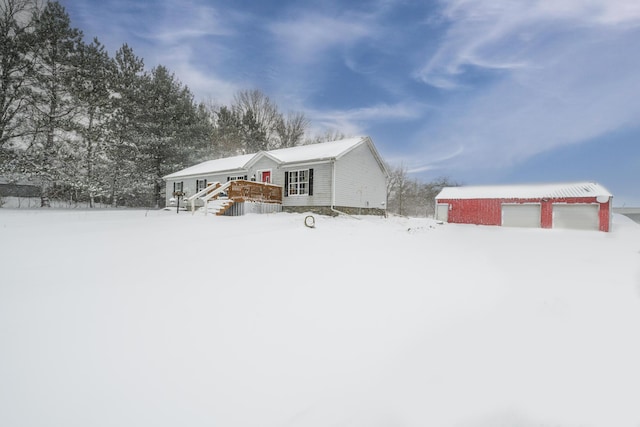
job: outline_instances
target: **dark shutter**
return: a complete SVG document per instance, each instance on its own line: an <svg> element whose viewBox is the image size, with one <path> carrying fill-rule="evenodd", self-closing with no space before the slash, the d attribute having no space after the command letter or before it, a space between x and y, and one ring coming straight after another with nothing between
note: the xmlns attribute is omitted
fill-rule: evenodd
<svg viewBox="0 0 640 427"><path fill-rule="evenodd" d="M289 174L290 173L285 171L284 180L284 196L287 197L288 195Z"/></svg>
<svg viewBox="0 0 640 427"><path fill-rule="evenodd" d="M176 189L176 182L173 182L173 193L175 193Z"/></svg>
<svg viewBox="0 0 640 427"><path fill-rule="evenodd" d="M309 188L308 195L313 195L313 168L309 169L309 184L308 182Z"/></svg>
<svg viewBox="0 0 640 427"><path fill-rule="evenodd" d="M184 192L184 185L183 181L181 181L180 186L180 191L183 192Z"/></svg>
<svg viewBox="0 0 640 427"><path fill-rule="evenodd" d="M230 177L228 175L226 180L228 181L226 182L230 181Z"/></svg>

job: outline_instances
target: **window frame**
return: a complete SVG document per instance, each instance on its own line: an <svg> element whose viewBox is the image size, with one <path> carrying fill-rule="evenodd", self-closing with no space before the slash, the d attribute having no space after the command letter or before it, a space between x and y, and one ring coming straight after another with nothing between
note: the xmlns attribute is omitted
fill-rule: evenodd
<svg viewBox="0 0 640 427"><path fill-rule="evenodd" d="M287 188L289 196L309 196L310 169L297 169L299 170L288 171L286 172L288 176L288 188ZM300 177L301 173L304 173L305 179L301 181Z"/></svg>
<svg viewBox="0 0 640 427"><path fill-rule="evenodd" d="M205 178L201 179L196 179L196 193L197 193L203 190L207 187L207 179Z"/></svg>

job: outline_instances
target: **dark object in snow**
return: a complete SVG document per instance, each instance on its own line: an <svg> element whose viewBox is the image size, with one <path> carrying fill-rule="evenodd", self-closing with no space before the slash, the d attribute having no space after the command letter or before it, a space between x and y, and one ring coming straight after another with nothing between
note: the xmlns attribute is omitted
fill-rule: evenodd
<svg viewBox="0 0 640 427"><path fill-rule="evenodd" d="M305 226L311 228L315 228L315 218L311 215L309 215L305 217L304 222Z"/></svg>

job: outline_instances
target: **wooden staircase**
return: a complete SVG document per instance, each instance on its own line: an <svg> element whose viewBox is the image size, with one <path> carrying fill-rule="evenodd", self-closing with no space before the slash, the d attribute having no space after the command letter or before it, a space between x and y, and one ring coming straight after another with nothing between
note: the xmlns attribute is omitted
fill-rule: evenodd
<svg viewBox="0 0 640 427"><path fill-rule="evenodd" d="M209 213L212 213L218 216L221 216L234 205L234 201L230 199L214 199L207 204L207 209Z"/></svg>

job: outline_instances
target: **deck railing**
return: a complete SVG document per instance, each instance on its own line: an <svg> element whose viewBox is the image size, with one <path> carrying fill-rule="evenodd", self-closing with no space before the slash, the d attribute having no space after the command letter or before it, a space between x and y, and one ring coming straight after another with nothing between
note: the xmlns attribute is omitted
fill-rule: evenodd
<svg viewBox="0 0 640 427"><path fill-rule="evenodd" d="M208 187L185 199L190 205L192 213L195 212L195 201L199 200L204 203L204 210L206 215L208 211L208 202L213 199L217 199L221 195L225 193L227 197L233 204L241 202L256 202L272 204L282 204L282 187L273 184L242 180L235 180L229 181L222 185L218 182L213 183ZM230 203L226 208L231 207Z"/></svg>
<svg viewBox="0 0 640 427"><path fill-rule="evenodd" d="M268 203L282 203L282 187L272 184L267 183L241 180L229 181L230 185L227 192L229 199L231 199L235 202L250 201Z"/></svg>

